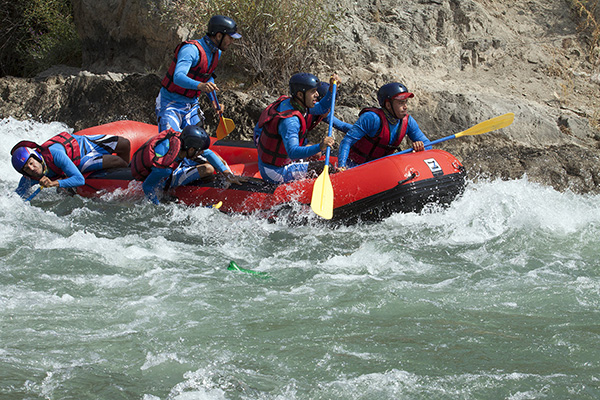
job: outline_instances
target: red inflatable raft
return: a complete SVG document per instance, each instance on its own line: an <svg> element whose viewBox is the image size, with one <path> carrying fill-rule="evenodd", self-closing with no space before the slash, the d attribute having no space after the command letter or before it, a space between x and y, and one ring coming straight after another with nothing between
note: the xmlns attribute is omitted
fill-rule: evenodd
<svg viewBox="0 0 600 400"><path fill-rule="evenodd" d="M449 204L463 191L465 183L465 169L453 155L441 150L433 149L422 152L388 156L330 176L334 194L333 222L354 223L360 220L369 221L379 220L397 212L418 212L428 203ZM269 216L274 216L291 209L295 211L306 209L305 217L309 212L314 179L308 179L277 185L263 181L258 170L256 147L250 142L217 141L212 137L211 149L225 159L235 174L250 177L243 185L226 185L224 180L218 178L171 189L170 194L180 202L192 206L222 204L220 210L227 213L259 214ZM129 168L94 172L86 178L86 184L78 188L78 194L85 197L96 197L117 191L142 196L141 183L133 181ZM130 140L132 153L150 137L158 133L157 126L133 121L119 121L75 132L82 135L106 134L123 136ZM331 163L336 164L336 158L331 156Z"/></svg>

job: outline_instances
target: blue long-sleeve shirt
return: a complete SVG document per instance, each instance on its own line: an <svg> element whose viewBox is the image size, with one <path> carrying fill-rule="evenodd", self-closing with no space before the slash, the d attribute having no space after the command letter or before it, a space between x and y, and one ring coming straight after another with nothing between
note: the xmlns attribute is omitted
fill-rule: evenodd
<svg viewBox="0 0 600 400"><path fill-rule="evenodd" d="M198 86L201 82L190 78L187 75L190 69L198 64L200 60L200 53L196 46L192 44L186 44L180 48L177 59L173 80L174 83L182 88L196 90ZM220 56L221 52L210 39L208 36L205 36L198 41L204 50L207 57L207 63L210 66L216 54ZM191 98L175 93L169 92L166 88L162 87L159 92L165 101L169 102L198 103L198 98ZM208 82L214 82L214 78L210 77Z"/></svg>
<svg viewBox="0 0 600 400"><path fill-rule="evenodd" d="M338 167L346 167L348 156L352 146L366 135L370 137L375 137L379 131L381 124L381 118L375 112L369 111L362 114L349 131L341 142L338 157ZM406 135L414 142L421 141L426 145L426 149L432 148L426 144L430 141L423 133L414 118L409 115L407 125ZM388 144L392 144L397 140L402 121L401 119L394 124L387 121L390 131L390 140Z"/></svg>
<svg viewBox="0 0 600 400"><path fill-rule="evenodd" d="M333 128L334 128L344 133L346 133L351 129L353 125L340 120L337 117L333 116ZM330 112L327 116L323 121L328 124L330 123L331 114Z"/></svg>

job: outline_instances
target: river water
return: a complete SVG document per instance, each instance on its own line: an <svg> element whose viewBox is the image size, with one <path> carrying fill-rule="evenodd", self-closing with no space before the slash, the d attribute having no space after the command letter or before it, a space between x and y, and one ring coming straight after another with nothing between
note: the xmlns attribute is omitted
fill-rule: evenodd
<svg viewBox="0 0 600 400"><path fill-rule="evenodd" d="M313 223L297 228L248 216L229 216L212 209L118 201L62 197L46 190L28 205L13 193L19 177L10 165L9 150L21 138L41 142L66 128L59 123L47 124L0 119L3 138L0 148L0 399L17 399L266 399L600 399L600 197L563 193L523 180L470 182L463 196L445 210L431 208L420 214L397 214L380 223L332 229ZM241 267L269 273L267 278L226 269L232 259Z"/></svg>

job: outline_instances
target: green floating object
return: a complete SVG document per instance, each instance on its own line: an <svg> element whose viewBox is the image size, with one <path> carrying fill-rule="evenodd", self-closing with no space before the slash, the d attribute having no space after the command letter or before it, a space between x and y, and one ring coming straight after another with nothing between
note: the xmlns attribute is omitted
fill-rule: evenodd
<svg viewBox="0 0 600 400"><path fill-rule="evenodd" d="M231 271L237 271L246 273L259 276L265 278L270 278L270 276L265 272L261 271L257 271L249 269L247 269L239 267L235 261L230 261L230 263L227 269Z"/></svg>

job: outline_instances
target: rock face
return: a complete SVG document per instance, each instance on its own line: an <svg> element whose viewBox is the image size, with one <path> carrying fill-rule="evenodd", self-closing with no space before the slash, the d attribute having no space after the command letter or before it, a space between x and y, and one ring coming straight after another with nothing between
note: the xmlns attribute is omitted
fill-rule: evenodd
<svg viewBox="0 0 600 400"><path fill-rule="evenodd" d="M157 71L165 68L173 56L169 54L181 40L187 39L187 30L170 26L162 21L157 12L160 5L160 1L138 0L73 0L74 20L83 46L83 68L93 72L104 72L108 70L120 72L138 72Z"/></svg>
<svg viewBox="0 0 600 400"><path fill-rule="evenodd" d="M154 108L151 102L158 92L159 78L155 75L131 74L127 75L110 73L103 75L97 75L86 72L80 72L75 75L54 75L41 79L22 79L9 77L0 79L0 118L11 116L18 119L39 119L43 121L62 121L74 129L79 130L92 126L124 119L136 120L155 124Z"/></svg>
<svg viewBox="0 0 600 400"><path fill-rule="evenodd" d="M312 71L324 79L334 69L342 79L336 105L336 116L353 123L362 107L377 105L375 96L378 86L391 81L403 81L416 96L409 103L411 113L431 140L462 131L486 119L509 112L516 113L515 123L501 131L449 141L439 147L459 156L471 176L510 179L527 175L530 180L550 185L559 190L571 189L577 192L600 192L600 167L598 162L600 102L600 65L591 63L590 50L577 26L577 22L562 0L500 1L476 0L408 0L400 4L392 0L340 0L336 6L339 32L333 37ZM162 27L152 12L155 3L142 0L113 0L106 2L79 0L74 2L79 31L84 41L84 67L97 73L56 69L34 79L0 79L0 117L31 118L62 121L76 129L120 119L133 119L155 124L154 103L162 76L176 44L189 33ZM224 62L218 69L219 100L226 106L226 117L234 119L237 128L230 138L249 138L263 108L287 90L283 84L278 90L268 90L255 85L250 90L236 84L243 72ZM215 115L207 110L208 128L213 132L216 122ZM285 83L289 77L273 77ZM312 137L325 132L324 125ZM203 110L211 109L206 102Z"/></svg>

